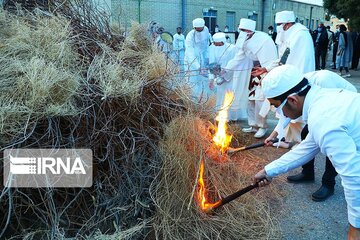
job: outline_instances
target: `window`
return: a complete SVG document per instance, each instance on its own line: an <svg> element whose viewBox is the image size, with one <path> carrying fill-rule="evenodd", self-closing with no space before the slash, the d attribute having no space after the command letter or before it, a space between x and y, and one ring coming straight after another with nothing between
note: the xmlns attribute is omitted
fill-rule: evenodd
<svg viewBox="0 0 360 240"><path fill-rule="evenodd" d="M235 26L235 12L226 12L226 25L229 27L229 31L232 32L237 31L234 29L237 29L237 26Z"/></svg>
<svg viewBox="0 0 360 240"><path fill-rule="evenodd" d="M206 13L204 10L203 15L203 17L205 21L205 25L207 26L211 34L215 32L215 28L217 16L217 11L215 10L208 10Z"/></svg>

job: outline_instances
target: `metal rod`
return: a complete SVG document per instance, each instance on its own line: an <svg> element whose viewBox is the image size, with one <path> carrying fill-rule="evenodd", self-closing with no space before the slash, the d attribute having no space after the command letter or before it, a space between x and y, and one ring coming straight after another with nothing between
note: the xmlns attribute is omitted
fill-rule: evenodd
<svg viewBox="0 0 360 240"><path fill-rule="evenodd" d="M229 148L227 152L229 153L233 153L239 151L247 150L261 147L265 146L265 143L263 142L258 142L260 143L256 143L251 145L238 148ZM273 143L279 142L278 141L278 139L276 138L271 141Z"/></svg>
<svg viewBox="0 0 360 240"><path fill-rule="evenodd" d="M256 184L252 184L232 194L222 199L220 204L217 206L215 207L217 208L226 204L241 196L246 193L258 187L258 183L254 183Z"/></svg>

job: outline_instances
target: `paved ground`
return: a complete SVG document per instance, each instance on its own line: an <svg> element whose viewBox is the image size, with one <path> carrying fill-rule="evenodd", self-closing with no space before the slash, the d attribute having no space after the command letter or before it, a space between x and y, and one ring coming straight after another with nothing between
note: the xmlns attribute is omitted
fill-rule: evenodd
<svg viewBox="0 0 360 240"><path fill-rule="evenodd" d="M286 184L285 188L289 191L288 195L283 199L284 203L283 216L280 221L283 235L281 239L295 240L302 239L310 240L311 239L346 239L348 226L346 204L343 191L339 177L337 177L337 181L335 189L335 194L325 201L323 202L315 202L311 200L311 194L319 188L321 184L321 178L324 170L325 160L325 155L319 154L316 158L315 164L316 170L316 179L314 183L298 184L284 183ZM354 71L350 70L351 77L347 79L356 86L360 93L360 71ZM269 119L269 124L273 126L277 121L274 119ZM298 169L289 174L298 173L300 169Z"/></svg>

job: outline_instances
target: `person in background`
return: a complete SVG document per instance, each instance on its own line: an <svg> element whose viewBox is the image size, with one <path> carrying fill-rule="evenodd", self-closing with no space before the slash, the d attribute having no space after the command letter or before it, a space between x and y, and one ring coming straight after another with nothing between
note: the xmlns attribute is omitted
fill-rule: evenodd
<svg viewBox="0 0 360 240"><path fill-rule="evenodd" d="M192 92L191 94L194 102L201 102L207 100L205 85L207 89L207 78L208 56L208 50L211 38L208 28L205 25L205 21L201 18L197 18L193 20L193 28L187 35L185 41L185 54L184 58L185 66L189 76L188 81L189 86Z"/></svg>
<svg viewBox="0 0 360 240"><path fill-rule="evenodd" d="M269 26L268 29L268 33L269 35L273 40L275 42L277 34L274 30L273 26Z"/></svg>
<svg viewBox="0 0 360 240"><path fill-rule="evenodd" d="M331 32L330 26L326 26L326 28L328 36L328 50L326 59L328 60L329 59L330 61L329 56L330 56L333 57L331 56L333 55L329 54L332 50L334 36L334 32L332 30Z"/></svg>
<svg viewBox="0 0 360 240"><path fill-rule="evenodd" d="M360 53L360 33L358 32L354 32L353 35L353 55L351 63L351 69L356 71L359 63Z"/></svg>
<svg viewBox="0 0 360 240"><path fill-rule="evenodd" d="M235 49L235 45L227 43L225 33L220 32L213 35L213 44L209 48L209 72L208 76L209 80L209 88L212 90L216 89L216 98L215 111L217 112L221 109L225 95L226 91L232 91L232 86L233 84L231 80L231 75L225 74L221 74L221 68L224 68L227 64L234 56L236 52Z"/></svg>
<svg viewBox="0 0 360 240"><path fill-rule="evenodd" d="M336 61L338 48L339 36L340 32L339 28L339 24L336 25L336 30L334 34L333 41L333 48L332 52L333 54L332 61L332 65L333 63L332 69L336 69Z"/></svg>
<svg viewBox="0 0 360 240"><path fill-rule="evenodd" d="M174 34L173 39L173 44L174 62L179 66L180 70L180 71L184 71L184 63L185 45L185 38L183 34L182 33L182 29L181 27L177 27L176 30L176 34Z"/></svg>
<svg viewBox="0 0 360 240"><path fill-rule="evenodd" d="M339 27L340 32L339 36L338 51L337 50L336 66L339 70L339 75L342 76L347 77L351 77L350 73L349 72L349 64L352 58L352 54L353 48L352 40L349 32L347 32L347 29L345 25L341 24ZM345 74L344 75L343 70L345 70Z"/></svg>
<svg viewBox="0 0 360 240"><path fill-rule="evenodd" d="M161 51L167 55L165 56L169 56L172 50L170 49L172 48L171 44L165 41L161 38L161 34L166 30L162 27L158 27L156 34L157 33L156 39L155 41Z"/></svg>
<svg viewBox="0 0 360 240"><path fill-rule="evenodd" d="M323 23L319 23L317 30L315 30L315 56L315 60L316 70L325 69L326 63L326 56L328 48L329 41L329 37L326 29Z"/></svg>
<svg viewBox="0 0 360 240"><path fill-rule="evenodd" d="M224 32L229 32L229 27L226 25L224 28Z"/></svg>
<svg viewBox="0 0 360 240"><path fill-rule="evenodd" d="M215 25L214 33L216 33L221 32L218 25Z"/></svg>
<svg viewBox="0 0 360 240"><path fill-rule="evenodd" d="M268 164L254 176L254 182L258 182L260 187L264 186L270 183L273 177L280 175L298 167L310 161L320 151L327 156L335 168L341 178L347 204L348 220L350 224L347 239L360 239L360 130L360 94L337 88L333 89L320 88L319 86L311 85L307 79L296 68L284 65L274 69L270 73L266 75L262 82L263 91L265 95L273 106L274 106L287 117L295 119L301 116L308 125L309 132L305 139L294 149L286 153L276 160Z"/></svg>

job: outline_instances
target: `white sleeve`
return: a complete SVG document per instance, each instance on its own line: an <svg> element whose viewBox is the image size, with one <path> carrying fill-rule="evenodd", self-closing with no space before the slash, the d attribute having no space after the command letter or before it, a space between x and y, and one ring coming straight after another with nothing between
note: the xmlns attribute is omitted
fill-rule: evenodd
<svg viewBox="0 0 360 240"><path fill-rule="evenodd" d="M290 151L285 154L278 159L272 162L265 166L265 170L268 176L273 177L287 172L298 167L299 167L308 162L315 157L315 156L320 150L313 138L309 131L309 133L307 136L297 147Z"/></svg>
<svg viewBox="0 0 360 240"><path fill-rule="evenodd" d="M244 49L240 49L236 48L238 51L236 53L234 58L229 61L225 68L227 70L236 70L236 69L239 65L243 59L245 59L246 56L244 51L242 50Z"/></svg>
<svg viewBox="0 0 360 240"><path fill-rule="evenodd" d="M256 55L259 60L261 67L266 68L268 72L269 71L273 68L273 64L278 58L277 50L275 44L274 44L272 39L268 39L270 40L264 42L264 44L256 54Z"/></svg>

